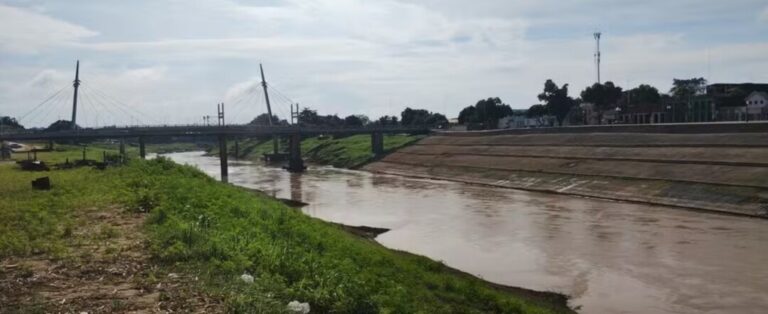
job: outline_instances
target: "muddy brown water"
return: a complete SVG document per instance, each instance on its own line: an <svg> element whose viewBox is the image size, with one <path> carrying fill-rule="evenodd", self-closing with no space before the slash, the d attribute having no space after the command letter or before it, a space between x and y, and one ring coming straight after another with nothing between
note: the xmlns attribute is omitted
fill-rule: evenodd
<svg viewBox="0 0 768 314"><path fill-rule="evenodd" d="M311 167L304 174L291 174L281 169L248 162L231 162L229 182L242 186L263 190L275 196L310 203L303 209L307 214L332 222L388 228L389 232L379 235L376 240L388 247L423 255L497 283L545 291L554 291L571 295L571 306L581 306L581 313L768 313L768 220L712 214L658 206L624 203L471 185L444 181L424 180L323 167ZM213 177L219 177L219 159L204 156L199 151L166 155L177 162L195 165Z"/></svg>

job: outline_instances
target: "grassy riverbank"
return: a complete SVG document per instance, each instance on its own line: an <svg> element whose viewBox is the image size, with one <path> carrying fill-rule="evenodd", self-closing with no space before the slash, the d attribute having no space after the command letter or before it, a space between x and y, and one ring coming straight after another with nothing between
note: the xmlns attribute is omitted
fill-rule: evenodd
<svg viewBox="0 0 768 314"><path fill-rule="evenodd" d="M215 181L194 168L159 159L147 161L134 160L125 166L102 171L86 168L38 173L21 172L11 163L0 164L0 228L0 283L29 282L28 293L35 293L35 283L21 280L16 277L39 278L35 271L15 272L24 261L45 259L79 267L103 252L105 262L125 260L127 252L132 256L147 254L142 270L132 275L128 284L142 287L134 289L167 303L187 299L222 305L219 310L243 313L265 312L276 313L285 312L287 302L294 300L310 303L313 313L335 312L350 313L451 313L480 313L495 312L518 313L551 313L567 311L562 305L529 299L529 295L504 290L425 258L389 250L371 241L349 234L339 227L310 217L273 199ZM59 305L72 301L47 300L44 292L40 298L13 297L25 289L19 288L1 292L4 303L25 306L26 302L45 311L68 309L78 311L88 308L63 308ZM145 235L142 244L124 249L118 239L134 235L118 217L139 218L146 221L135 232ZM29 181L42 175L51 176L53 189L49 191L30 190ZM196 292L177 293L155 290L178 286L166 281L178 282L179 278L189 278L184 286ZM106 213L118 221L103 225L97 224ZM245 283L239 278L245 272L255 277L253 283ZM101 249L83 250L83 243L94 243ZM112 301L124 308L139 307Z"/></svg>
<svg viewBox="0 0 768 314"><path fill-rule="evenodd" d="M341 168L357 168L372 161L374 157L371 151L371 135L354 135L342 138L324 137L317 137L307 138L302 141L302 153L306 161L314 163L330 165ZM262 159L264 153L269 153L273 151L273 144L271 140L248 139L239 142L239 151L236 158L256 161ZM397 135L385 135L384 140L385 154L422 139L424 135L395 134ZM235 156L235 143L231 140L228 144L229 155ZM279 146L283 149L289 144L285 141L281 141ZM209 151L210 154L218 154L218 147Z"/></svg>

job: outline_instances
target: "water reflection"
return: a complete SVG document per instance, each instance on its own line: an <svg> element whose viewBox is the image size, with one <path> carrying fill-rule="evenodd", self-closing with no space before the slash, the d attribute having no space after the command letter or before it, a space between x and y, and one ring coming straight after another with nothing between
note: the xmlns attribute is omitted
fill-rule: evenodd
<svg viewBox="0 0 768 314"><path fill-rule="evenodd" d="M377 238L379 242L389 247L425 255L496 282L535 289L560 291L574 296L573 305L583 305L583 313L763 313L768 306L768 243L768 221L701 213L661 207L638 205L429 180L420 180L328 168L311 168L305 174L291 174L281 169L239 162L231 166L230 183L268 191L275 196L308 202L305 213L325 220L354 225L366 225L393 229ZM218 160L195 153L170 154L173 160L194 164L213 176L217 176Z"/></svg>

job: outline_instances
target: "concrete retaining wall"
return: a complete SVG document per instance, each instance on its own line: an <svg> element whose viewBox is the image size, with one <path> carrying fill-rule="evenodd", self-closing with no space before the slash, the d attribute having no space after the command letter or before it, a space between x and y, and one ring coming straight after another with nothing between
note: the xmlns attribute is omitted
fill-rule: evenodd
<svg viewBox="0 0 768 314"><path fill-rule="evenodd" d="M367 165L364 169L375 172L459 181L513 188L667 205L754 216L768 217L768 133L678 134L618 133L490 135L478 136L475 131L471 136L432 136L387 156L378 162Z"/></svg>

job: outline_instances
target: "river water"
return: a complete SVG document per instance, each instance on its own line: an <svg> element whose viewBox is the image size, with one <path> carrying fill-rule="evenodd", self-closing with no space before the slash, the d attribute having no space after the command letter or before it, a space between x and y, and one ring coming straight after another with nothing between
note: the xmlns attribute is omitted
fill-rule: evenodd
<svg viewBox="0 0 768 314"><path fill-rule="evenodd" d="M581 306L581 313L768 313L768 220L711 214L666 207L643 205L471 185L446 181L424 180L323 167L310 167L304 174L292 174L281 169L248 162L231 162L230 183L265 191L275 196L306 202L305 213L324 220L351 225L364 225L392 229L375 240L388 247L423 255L494 282L538 290L561 292L572 296L571 306ZM219 177L219 160L197 152L167 154L177 162L195 165L213 177Z"/></svg>

